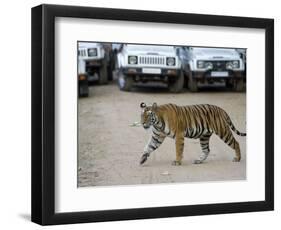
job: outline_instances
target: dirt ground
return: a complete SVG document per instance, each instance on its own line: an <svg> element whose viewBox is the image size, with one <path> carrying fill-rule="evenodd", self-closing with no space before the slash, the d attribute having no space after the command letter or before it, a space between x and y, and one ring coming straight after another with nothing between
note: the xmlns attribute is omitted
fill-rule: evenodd
<svg viewBox="0 0 281 230"><path fill-rule="evenodd" d="M108 85L90 87L90 94L88 98L79 98L79 118L78 182L78 187L89 186L126 185L183 182L191 182L237 180L246 179L246 138L234 135L240 144L242 158L240 163L231 162L235 152L214 134L211 138L210 143L211 152L205 163L197 165L191 162L199 156L201 150L199 140L185 139L184 157L182 166L175 166L171 164L175 157L175 145L173 139L166 138L164 142L156 151L152 153L144 165L139 165L140 158L149 136L149 132L145 131L142 127L130 127L133 122L140 121L140 110L139 106L141 102L162 104L167 103L174 103L180 105L185 105L206 103L218 105L227 111L237 129L242 132L246 132L246 93L227 92L222 88L208 88L196 93L191 93L187 90L179 94L172 94L162 87L140 87L130 92L121 92L116 83L112 82Z"/></svg>

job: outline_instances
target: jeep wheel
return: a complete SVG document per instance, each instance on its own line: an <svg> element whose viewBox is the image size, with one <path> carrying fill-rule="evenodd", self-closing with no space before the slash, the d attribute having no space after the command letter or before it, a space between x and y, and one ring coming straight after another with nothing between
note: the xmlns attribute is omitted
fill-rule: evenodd
<svg viewBox="0 0 281 230"><path fill-rule="evenodd" d="M174 82L169 82L169 83L168 87L170 92L174 93L178 93L182 91L184 84L184 75L182 71L181 72L180 74Z"/></svg>
<svg viewBox="0 0 281 230"><path fill-rule="evenodd" d="M198 90L198 85L197 80L193 78L193 76L192 72L189 73L188 82L188 87L191 92L197 92Z"/></svg>
<svg viewBox="0 0 281 230"><path fill-rule="evenodd" d="M227 79L225 82L225 84L226 88L230 89L233 88L233 84L231 80Z"/></svg>
<svg viewBox="0 0 281 230"><path fill-rule="evenodd" d="M111 67L109 65L107 68L108 77L108 81L112 81L113 79L113 71Z"/></svg>
<svg viewBox="0 0 281 230"><path fill-rule="evenodd" d="M79 88L79 96L82 97L88 97L89 93L89 89L87 84L87 86L85 85L80 85Z"/></svg>
<svg viewBox="0 0 281 230"><path fill-rule="evenodd" d="M98 83L101 84L107 84L108 82L108 78L107 67L106 60L103 60L102 65L99 72L99 78Z"/></svg>
<svg viewBox="0 0 281 230"><path fill-rule="evenodd" d="M133 84L133 78L120 72L118 75L118 83L120 90L125 91L130 91Z"/></svg>
<svg viewBox="0 0 281 230"><path fill-rule="evenodd" d="M108 78L109 81L112 81L114 77L114 71L116 68L115 60L115 56L113 51L112 50L109 54L110 60L107 66Z"/></svg>
<svg viewBox="0 0 281 230"><path fill-rule="evenodd" d="M243 91L244 85L243 78L238 78L240 79L236 79L234 86L234 90L238 92L239 92Z"/></svg>

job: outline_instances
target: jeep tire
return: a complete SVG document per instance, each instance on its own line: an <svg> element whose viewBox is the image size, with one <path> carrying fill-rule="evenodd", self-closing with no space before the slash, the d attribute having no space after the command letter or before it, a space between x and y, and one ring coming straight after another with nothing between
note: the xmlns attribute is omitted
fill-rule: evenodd
<svg viewBox="0 0 281 230"><path fill-rule="evenodd" d="M244 83L243 78L239 78L235 80L234 85L234 90L238 92L239 92L243 91L244 85Z"/></svg>
<svg viewBox="0 0 281 230"><path fill-rule="evenodd" d="M226 88L231 89L233 88L233 82L229 79L228 78L225 82L225 84Z"/></svg>
<svg viewBox="0 0 281 230"><path fill-rule="evenodd" d="M105 58L102 62L102 66L100 67L99 76L98 83L102 85L103 84L107 84L108 82L108 78L107 65L106 60Z"/></svg>
<svg viewBox="0 0 281 230"><path fill-rule="evenodd" d="M134 81L132 76L129 76L125 74L120 71L119 70L118 77L118 85L120 90L123 91L130 91L132 87Z"/></svg>
<svg viewBox="0 0 281 230"><path fill-rule="evenodd" d="M89 89L88 84L86 81L87 84L83 83L79 84L79 96L82 97L88 97L89 93Z"/></svg>
<svg viewBox="0 0 281 230"><path fill-rule="evenodd" d="M111 81L113 80L114 72L116 64L115 63L116 59L115 61L116 58L113 51L112 50L109 54L109 59L110 59L107 64L108 80Z"/></svg>
<svg viewBox="0 0 281 230"><path fill-rule="evenodd" d="M113 79L113 71L110 65L109 67L108 65L107 69L108 77L108 81L112 81Z"/></svg>
<svg viewBox="0 0 281 230"><path fill-rule="evenodd" d="M194 76L193 75L191 71L190 71L188 75L188 87L191 92L197 92L198 90L198 83L196 79L192 77Z"/></svg>
<svg viewBox="0 0 281 230"><path fill-rule="evenodd" d="M182 71L181 71L179 76L177 76L177 79L175 81L171 82L168 83L168 87L170 92L173 93L178 93L182 91L184 84L184 75Z"/></svg>

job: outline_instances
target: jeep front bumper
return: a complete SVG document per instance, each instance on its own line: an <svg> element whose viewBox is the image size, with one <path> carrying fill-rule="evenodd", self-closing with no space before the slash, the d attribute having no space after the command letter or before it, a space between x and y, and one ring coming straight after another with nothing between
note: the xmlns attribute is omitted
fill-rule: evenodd
<svg viewBox="0 0 281 230"><path fill-rule="evenodd" d="M204 72L202 71L193 71L192 73L192 77L198 80L212 80L221 79L244 78L244 76L243 71L235 71L227 70L215 71L209 70Z"/></svg>
<svg viewBox="0 0 281 230"><path fill-rule="evenodd" d="M102 61L104 60L101 59L97 59L99 60L90 60L86 62L86 66L89 67L98 67L102 66Z"/></svg>
<svg viewBox="0 0 281 230"><path fill-rule="evenodd" d="M180 72L180 69L164 68L151 67L147 68L146 67L142 68L137 68L133 67L131 68L127 67L129 68L121 68L121 72L124 74L129 75L151 75L153 78L153 75L160 76L158 75L167 76L179 76Z"/></svg>

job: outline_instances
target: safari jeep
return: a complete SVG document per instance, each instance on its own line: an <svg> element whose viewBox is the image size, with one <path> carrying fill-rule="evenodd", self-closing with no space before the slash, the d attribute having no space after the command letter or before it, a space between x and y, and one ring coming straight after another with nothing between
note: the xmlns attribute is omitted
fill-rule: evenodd
<svg viewBox="0 0 281 230"><path fill-rule="evenodd" d="M180 47L177 51L181 61L183 70L188 79L188 86L190 90L194 92L198 90L198 84L201 83L206 84L206 83L210 84L216 82L225 82L226 86L233 88L237 91L242 91L244 87L244 81L245 75L243 74L245 69L244 61L242 59L239 54L235 49L217 48L184 47Z"/></svg>
<svg viewBox="0 0 281 230"><path fill-rule="evenodd" d="M141 82L143 83L156 81L163 82L167 84L170 91L176 93L181 91L183 87L184 81L184 77L181 68L180 60L177 57L175 48L171 46L162 46L140 45L134 45L128 44L122 46L117 56L117 67L118 83L120 90L126 91L130 91L134 83Z"/></svg>
<svg viewBox="0 0 281 230"><path fill-rule="evenodd" d="M103 45L101 43L85 42L79 42L78 45L78 75L81 76L86 76L88 81L94 80L97 76L98 78L98 83L101 84L106 84L108 81L108 77L107 68L108 62Z"/></svg>

